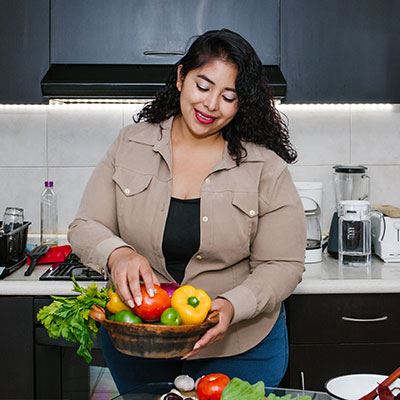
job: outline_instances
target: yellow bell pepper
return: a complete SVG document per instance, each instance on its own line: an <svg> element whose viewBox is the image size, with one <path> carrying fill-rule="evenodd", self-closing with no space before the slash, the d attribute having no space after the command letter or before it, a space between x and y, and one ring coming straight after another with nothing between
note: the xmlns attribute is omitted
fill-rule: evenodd
<svg viewBox="0 0 400 400"><path fill-rule="evenodd" d="M114 292L111 288L108 290L108 294L109 300L106 305L107 310L111 312L113 314L115 314L123 310L130 310L130 308L122 301L117 292Z"/></svg>
<svg viewBox="0 0 400 400"><path fill-rule="evenodd" d="M197 289L190 285L184 285L176 289L171 298L171 304L178 312L182 320L182 324L187 325L200 325L206 318L208 313L211 308L211 299L205 291L201 289Z"/></svg>

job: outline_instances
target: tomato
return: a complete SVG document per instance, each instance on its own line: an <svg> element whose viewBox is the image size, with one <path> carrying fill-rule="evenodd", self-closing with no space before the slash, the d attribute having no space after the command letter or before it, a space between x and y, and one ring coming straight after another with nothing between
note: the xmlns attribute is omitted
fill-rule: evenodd
<svg viewBox="0 0 400 400"><path fill-rule="evenodd" d="M112 320L114 321L130 323L136 324L141 323L143 322L140 317L139 317L129 310L123 310L119 312L115 314L114 313Z"/></svg>
<svg viewBox="0 0 400 400"><path fill-rule="evenodd" d="M230 379L227 375L220 373L212 373L214 374L209 374L202 377L198 382L196 392L199 400L220 400L223 391L227 384L229 383Z"/></svg>
<svg viewBox="0 0 400 400"><path fill-rule="evenodd" d="M182 322L181 318L178 312L178 311L171 307L165 310L162 314L160 318L161 323L165 325L180 325Z"/></svg>
<svg viewBox="0 0 400 400"><path fill-rule="evenodd" d="M144 320L150 322L159 321L162 314L167 308L171 307L171 300L169 296L167 291L163 289L158 285L154 285L155 293L153 297L150 297L146 290L145 285L141 285L142 304L139 306L135 305L134 309L133 309L135 313Z"/></svg>

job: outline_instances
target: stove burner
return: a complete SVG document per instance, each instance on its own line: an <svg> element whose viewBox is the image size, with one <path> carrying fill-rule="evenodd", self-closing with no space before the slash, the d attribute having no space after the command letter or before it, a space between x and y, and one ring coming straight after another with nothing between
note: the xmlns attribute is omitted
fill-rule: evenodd
<svg viewBox="0 0 400 400"><path fill-rule="evenodd" d="M70 281L73 275L77 281L104 281L108 279L104 278L105 277L92 269L82 264L79 258L75 253L71 253L64 262L60 263L56 263L51 266L44 274L40 276L39 280L51 280Z"/></svg>

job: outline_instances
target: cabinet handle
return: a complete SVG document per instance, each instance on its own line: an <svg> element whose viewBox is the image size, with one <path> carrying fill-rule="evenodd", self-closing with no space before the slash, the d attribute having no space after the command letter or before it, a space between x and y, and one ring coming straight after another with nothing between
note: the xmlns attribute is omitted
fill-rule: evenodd
<svg viewBox="0 0 400 400"><path fill-rule="evenodd" d="M143 54L147 56L162 56L179 55L183 55L186 53L182 51L144 51Z"/></svg>
<svg viewBox="0 0 400 400"><path fill-rule="evenodd" d="M342 320L346 321L355 322L379 322L384 321L388 319L388 316L384 316L375 318L366 318L364 319L347 317L343 316L342 319Z"/></svg>

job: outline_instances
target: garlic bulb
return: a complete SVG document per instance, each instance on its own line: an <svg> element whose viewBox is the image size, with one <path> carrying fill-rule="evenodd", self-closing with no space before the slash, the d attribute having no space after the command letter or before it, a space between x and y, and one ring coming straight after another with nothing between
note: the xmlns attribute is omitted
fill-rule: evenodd
<svg viewBox="0 0 400 400"><path fill-rule="evenodd" d="M179 390L184 391L190 391L194 389L195 385L194 379L187 375L180 375L175 378L174 383L175 387Z"/></svg>

